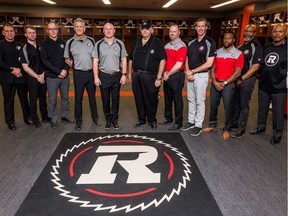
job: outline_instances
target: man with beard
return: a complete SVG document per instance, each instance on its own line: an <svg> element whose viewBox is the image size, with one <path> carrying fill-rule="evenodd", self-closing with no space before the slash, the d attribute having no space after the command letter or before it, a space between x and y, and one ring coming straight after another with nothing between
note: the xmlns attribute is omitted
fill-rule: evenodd
<svg viewBox="0 0 288 216"><path fill-rule="evenodd" d="M269 107L270 99L272 102L272 109L273 131L273 136L271 140L271 144L276 144L280 143L282 134L283 133L284 115L285 104L287 93L287 44L285 39L287 35L287 26L284 24L277 24L273 27L272 34L273 42L265 46L264 49L263 65L260 72L259 85L258 98L258 102L259 110L258 108L257 128L253 131L249 133L253 135L264 133L266 129L266 123Z"/></svg>
<svg viewBox="0 0 288 216"><path fill-rule="evenodd" d="M30 118L30 112L28 99L28 95L26 83L26 74L22 72L21 68L21 64L19 62L19 51L23 45L16 41L15 40L15 31L13 26L9 24L4 24L2 32L4 39L0 41L0 79L1 83L4 102L4 108L5 120L10 130L16 130L14 111L14 100L16 92L17 91L23 113L24 121L27 125L32 125L33 123Z"/></svg>
<svg viewBox="0 0 288 216"><path fill-rule="evenodd" d="M103 28L104 38L96 43L92 56L93 56L93 64L94 82L96 86L100 86L102 103L106 121L105 130L109 130L112 124L113 129L117 130L119 129L118 122L119 103L120 97L120 92L121 84L125 84L126 82L127 58L126 60L127 53L123 42L118 39L114 38L115 30L114 25L110 23L106 23ZM109 105L112 101L112 106ZM111 102L109 101L111 96Z"/></svg>
<svg viewBox="0 0 288 216"><path fill-rule="evenodd" d="M176 130L182 127L183 119L183 103L182 90L184 86L184 77L185 79L184 70L185 66L184 64L186 57L187 52L187 48L184 42L180 38L180 31L177 25L170 26L169 35L171 41L165 45L166 55L167 53L167 59L163 77L164 81L164 96L165 104L164 115L165 119L158 124L165 124L169 123L173 121L172 112L172 104L174 100L175 116L175 123L167 129L170 130Z"/></svg>
<svg viewBox="0 0 288 216"><path fill-rule="evenodd" d="M203 129L203 132L211 132L217 130L217 115L221 97L223 98L223 102L225 113L225 121L222 136L224 142L230 138L230 128L232 115L232 111L233 101L235 89L235 85L234 81L240 76L244 63L244 56L242 52L234 47L235 35L230 32L226 32L224 36L223 42L224 46L216 51L216 57L211 70L211 75L213 84L211 85L210 96L210 108L209 123L209 127Z"/></svg>
<svg viewBox="0 0 288 216"><path fill-rule="evenodd" d="M259 68L262 61L263 55L263 51L261 45L254 39L256 32L256 25L250 24L245 27L244 34L244 43L237 48L244 53L244 66L240 76L236 81L236 88L234 97L233 112L233 117L231 123L231 129L239 129L236 133L231 136L234 138L241 138L245 133L245 129L247 124L249 113L249 104L254 87L256 80L256 72Z"/></svg>

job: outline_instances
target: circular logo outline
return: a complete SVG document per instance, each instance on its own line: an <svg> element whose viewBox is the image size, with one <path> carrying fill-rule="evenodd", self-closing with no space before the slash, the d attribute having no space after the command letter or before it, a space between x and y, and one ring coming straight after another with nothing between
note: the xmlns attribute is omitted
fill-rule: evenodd
<svg viewBox="0 0 288 216"><path fill-rule="evenodd" d="M93 210L96 211L109 210L110 208L110 213L114 212L123 211L123 209L126 213L131 212L139 208L143 211L144 210L154 205L156 207L160 205L164 200L170 201L175 194L179 195L182 189L186 188L187 181L190 181L190 176L193 172L188 168L192 166L188 163L188 159L184 157L184 154L170 144L156 139L145 136L124 134L117 134L115 135L108 135L103 137L101 136L94 139L89 139L88 141L84 141L79 144L75 145L71 148L66 150L65 153L62 153L52 166L53 172L50 172L53 178L49 179L56 185L54 188L62 193L58 194L69 199L68 201L75 203L80 204L81 207L94 208ZM182 161L183 169L184 174L181 176L182 182L179 181L177 186L172 189L170 194L165 194L159 199L154 199L146 204L144 202L137 204L133 207L131 204L124 206L120 206L114 205L110 206L106 206L102 203L94 204L89 204L92 202L88 200L80 200L80 198L71 194L71 191L67 190L58 175L59 174L58 170L61 164L66 157L72 152L80 147L80 146L95 142L95 141L100 140L114 138L123 138L121 137L130 138L135 138L152 141L164 146L175 152L175 155L179 156L180 160Z"/></svg>

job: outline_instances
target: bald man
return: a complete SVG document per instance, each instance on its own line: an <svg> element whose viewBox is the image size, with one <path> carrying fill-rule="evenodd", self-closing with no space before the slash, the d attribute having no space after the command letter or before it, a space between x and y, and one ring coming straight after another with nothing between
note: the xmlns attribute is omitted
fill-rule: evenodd
<svg viewBox="0 0 288 216"><path fill-rule="evenodd" d="M263 50L260 44L255 40L256 31L256 27L254 24L250 24L245 27L244 34L244 43L237 48L244 53L244 66L241 73L241 76L237 79L233 105L233 115L231 123L231 129L239 129L236 133L231 136L234 138L240 138L244 135L248 119L249 113L249 108L250 110L249 104L256 80L256 72L259 68L262 62L263 54Z"/></svg>
<svg viewBox="0 0 288 216"><path fill-rule="evenodd" d="M93 64L94 82L96 86L100 86L101 95L103 107L103 111L105 115L106 122L105 126L105 130L109 130L112 126L115 130L119 129L118 122L119 101L120 97L120 92L121 84L126 84L126 78L127 62L126 58L127 54L125 47L122 41L114 37L115 31L114 25L110 23L106 23L103 28L104 38L96 43L92 56L93 56ZM110 101L110 94L111 96L111 102ZM112 102L112 106L109 105Z"/></svg>
<svg viewBox="0 0 288 216"><path fill-rule="evenodd" d="M284 112L287 93L287 43L285 39L287 35L287 26L283 23L274 25L272 32L272 36L273 42L269 44L264 47L263 64L261 69L259 81L258 102L259 110L258 108L257 128L253 131L249 133L253 135L264 133L266 129L266 123L269 107L270 99L272 102L272 109L273 131L273 136L270 142L274 145L280 143L283 131L284 119Z"/></svg>

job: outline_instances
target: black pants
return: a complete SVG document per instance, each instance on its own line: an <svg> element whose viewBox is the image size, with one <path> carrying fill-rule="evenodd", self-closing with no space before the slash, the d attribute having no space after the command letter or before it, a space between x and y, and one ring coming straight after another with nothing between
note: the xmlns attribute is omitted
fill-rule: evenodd
<svg viewBox="0 0 288 216"><path fill-rule="evenodd" d="M157 122L156 116L158 104L158 100L159 88L155 88L155 81L157 77L157 73L141 72L134 71L132 75L132 88L133 92L139 121L142 121L146 122L146 116L149 123L153 123Z"/></svg>
<svg viewBox="0 0 288 216"><path fill-rule="evenodd" d="M98 118L98 114L95 95L96 89L96 87L94 83L94 77L92 71L87 72L83 71L75 70L73 71L73 75L75 94L75 98L74 113L75 119L77 122L82 121L82 103L85 87L88 94L89 103L90 107L91 115L93 119Z"/></svg>
<svg viewBox="0 0 288 216"><path fill-rule="evenodd" d="M105 117L107 123L117 123L118 119L119 106L120 90L121 86L120 82L121 76L121 72L119 72L113 75L106 74L100 71L99 76L99 77L101 81L101 85L100 87L103 110ZM111 96L112 102L110 99ZM112 103L112 106L109 104Z"/></svg>
<svg viewBox="0 0 288 216"><path fill-rule="evenodd" d="M249 115L250 106L249 105L251 97L254 87L256 81L256 77L254 76L248 79L243 81L241 84L236 87L234 96L233 107L233 117L231 123L231 127L236 128L240 127L239 128L239 130L245 130L247 123Z"/></svg>
<svg viewBox="0 0 288 216"><path fill-rule="evenodd" d="M287 94L285 93L270 93L259 89L258 94L258 104L259 108L258 109L257 128L265 129L266 127L266 122L268 114L269 109L270 99L272 102L272 110L273 130L273 137L277 138L282 136L283 131L284 117L284 113L285 105Z"/></svg>
<svg viewBox="0 0 288 216"><path fill-rule="evenodd" d="M27 83L19 84L6 84L2 83L1 86L2 86L2 90L4 101L4 108L5 120L7 124L13 123L15 122L14 109L14 100L16 92L17 91L21 106L24 120L30 118L30 112L28 98L28 90L26 84Z"/></svg>
<svg viewBox="0 0 288 216"><path fill-rule="evenodd" d="M164 96L165 104L164 115L167 120L169 120L173 121L172 110L172 105L174 101L175 117L175 123L178 124L182 125L183 121L183 105L182 90L184 86L184 75L183 71L178 71L180 72L177 72L171 76L169 78L167 81L164 81Z"/></svg>
<svg viewBox="0 0 288 216"><path fill-rule="evenodd" d="M220 102L221 97L223 98L223 102L225 113L225 121L223 130L225 131L229 131L230 129L232 115L232 111L233 101L235 89L235 84L233 83L229 83L231 84L226 85L223 90L219 91L215 88L213 84L211 85L210 100L210 108L209 123L209 127L216 127L218 118L217 120L218 109Z"/></svg>
<svg viewBox="0 0 288 216"><path fill-rule="evenodd" d="M46 84L47 83L41 84L34 78L30 76L28 77L27 78L27 85L29 93L30 105L30 112L31 118L34 123L39 121L39 118L37 112L37 100L39 97L39 106L42 119L47 119L48 117L47 105L46 98L46 93L47 89Z"/></svg>

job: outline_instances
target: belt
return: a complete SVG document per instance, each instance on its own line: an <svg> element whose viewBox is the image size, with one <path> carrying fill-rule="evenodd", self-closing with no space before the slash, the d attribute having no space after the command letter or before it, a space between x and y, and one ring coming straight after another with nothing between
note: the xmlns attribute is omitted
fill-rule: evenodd
<svg viewBox="0 0 288 216"><path fill-rule="evenodd" d="M102 75L108 76L112 76L111 77L116 75L120 73L120 72L107 73L100 71Z"/></svg>
<svg viewBox="0 0 288 216"><path fill-rule="evenodd" d="M157 74L157 72L145 71L137 69L135 71L138 73L153 74Z"/></svg>
<svg viewBox="0 0 288 216"><path fill-rule="evenodd" d="M84 72L88 73L92 72L92 68L91 70L84 70L72 69L75 71L80 72Z"/></svg>

